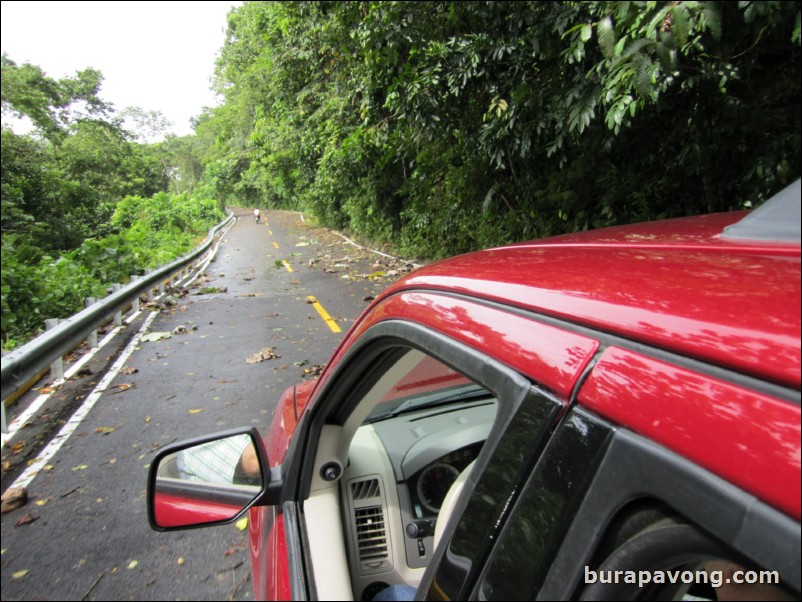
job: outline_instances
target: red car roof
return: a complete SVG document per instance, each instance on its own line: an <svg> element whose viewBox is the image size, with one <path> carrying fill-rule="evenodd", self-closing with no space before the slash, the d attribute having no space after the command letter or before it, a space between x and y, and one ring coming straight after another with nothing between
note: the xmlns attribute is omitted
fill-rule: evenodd
<svg viewBox="0 0 802 602"><path fill-rule="evenodd" d="M385 296L407 289L427 289L460 293L542 313L695 358L788 387L800 389L800 243L742 240L721 237L723 229L745 216L744 212L660 221L562 236L477 252L439 262L414 272L387 290Z"/></svg>

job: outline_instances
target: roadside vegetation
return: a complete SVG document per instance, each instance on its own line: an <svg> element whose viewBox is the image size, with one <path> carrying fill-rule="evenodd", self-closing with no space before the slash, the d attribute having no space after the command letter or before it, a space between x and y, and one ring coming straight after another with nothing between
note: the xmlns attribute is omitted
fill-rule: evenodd
<svg viewBox="0 0 802 602"><path fill-rule="evenodd" d="M165 147L178 143L142 144L97 96L102 79L98 72L88 69L71 78L55 81L33 65L18 66L4 54L2 60L2 95L4 119L2 142L2 340L4 350L17 346L43 330L45 318L66 318L83 308L85 297L106 297L108 285L127 282L131 276L165 264L191 250L224 215L221 204L198 189L181 190L181 174ZM18 135L5 125L6 116L27 116L35 127L31 134ZM158 124L158 115L150 115L151 121Z"/></svg>
<svg viewBox="0 0 802 602"><path fill-rule="evenodd" d="M440 257L508 242L611 225L754 206L800 175L800 2L418 2L249 2L229 13L228 37L217 66L217 87L225 103L201 117L196 132L209 148L205 161L219 195L251 206L297 208L327 225L393 245L405 255Z"/></svg>
<svg viewBox="0 0 802 602"><path fill-rule="evenodd" d="M221 217L224 205L301 210L316 222L392 248L400 255L436 258L520 240L631 222L754 207L802 174L800 2L487 2L247 2L228 13L228 36L216 66L215 87L222 101L197 117L193 136L174 137L159 113L130 107L118 114L100 98L102 74L90 68L56 81L31 64L18 65L2 55L2 334L4 349L40 330L42 318L70 315L88 295L101 296L107 285L182 254ZM26 116L35 127L29 135L14 134L5 117Z"/></svg>

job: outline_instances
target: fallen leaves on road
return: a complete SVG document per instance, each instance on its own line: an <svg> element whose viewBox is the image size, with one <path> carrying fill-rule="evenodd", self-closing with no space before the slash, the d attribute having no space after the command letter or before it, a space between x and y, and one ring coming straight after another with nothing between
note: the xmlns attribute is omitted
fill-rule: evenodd
<svg viewBox="0 0 802 602"><path fill-rule="evenodd" d="M123 374L129 375L137 373L139 371L138 368L132 367L124 367L119 371Z"/></svg>
<svg viewBox="0 0 802 602"><path fill-rule="evenodd" d="M128 390L135 387L137 385L134 383L120 383L122 384L115 385L109 388L113 388L118 390L117 391L110 394L112 394L126 391Z"/></svg>
<svg viewBox="0 0 802 602"><path fill-rule="evenodd" d="M193 414L197 414L203 412L203 411L202 407L201 409L192 409L188 410L188 413Z"/></svg>
<svg viewBox="0 0 802 602"><path fill-rule="evenodd" d="M20 441L11 446L11 450L12 454L16 455L20 453L25 449L26 445L26 441Z"/></svg>
<svg viewBox="0 0 802 602"><path fill-rule="evenodd" d="M303 376L311 376L318 377L322 372L323 366L315 364L310 368L303 370Z"/></svg>
<svg viewBox="0 0 802 602"><path fill-rule="evenodd" d="M29 571L30 570L27 569L23 570L17 571L12 574L12 578L13 580L17 580L22 578L26 576L29 572Z"/></svg>
<svg viewBox="0 0 802 602"><path fill-rule="evenodd" d="M97 427L99 428L95 428L95 432L100 433L104 435L107 435L115 431L117 427Z"/></svg>
<svg viewBox="0 0 802 602"><path fill-rule="evenodd" d="M22 506L26 503L28 498L27 491L24 487L12 487L5 491L0 499L0 513L4 514L12 511Z"/></svg>
<svg viewBox="0 0 802 602"><path fill-rule="evenodd" d="M248 364L253 364L272 359L276 359L282 357L277 354L274 347L265 347L259 352L248 356L245 361Z"/></svg>

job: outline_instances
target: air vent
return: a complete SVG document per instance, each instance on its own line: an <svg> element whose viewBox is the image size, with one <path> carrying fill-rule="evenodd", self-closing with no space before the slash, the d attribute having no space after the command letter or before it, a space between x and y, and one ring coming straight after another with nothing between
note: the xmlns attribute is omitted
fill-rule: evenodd
<svg viewBox="0 0 802 602"><path fill-rule="evenodd" d="M394 564L389 524L386 523L387 513L381 476L375 475L366 475L361 478L347 483L351 528L350 547L353 561L359 575L373 575L391 570Z"/></svg>
<svg viewBox="0 0 802 602"><path fill-rule="evenodd" d="M381 505L356 509L354 516L358 551L360 563L365 569L378 569L383 567L388 556L388 550L384 517Z"/></svg>
<svg viewBox="0 0 802 602"><path fill-rule="evenodd" d="M380 496L380 488L378 478L369 480L352 483L351 487L352 489L352 499L355 501L359 501L372 498L376 498Z"/></svg>

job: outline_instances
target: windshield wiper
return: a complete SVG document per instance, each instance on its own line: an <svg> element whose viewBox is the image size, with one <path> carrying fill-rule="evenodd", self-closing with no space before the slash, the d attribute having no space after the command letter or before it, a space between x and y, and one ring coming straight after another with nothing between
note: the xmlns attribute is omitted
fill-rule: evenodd
<svg viewBox="0 0 802 602"><path fill-rule="evenodd" d="M418 397L413 399L408 400L396 407L392 411L369 418L366 422L372 423L397 417L397 416L461 402L490 397L490 393L485 389L479 386L471 386L458 391L450 391L425 398Z"/></svg>

